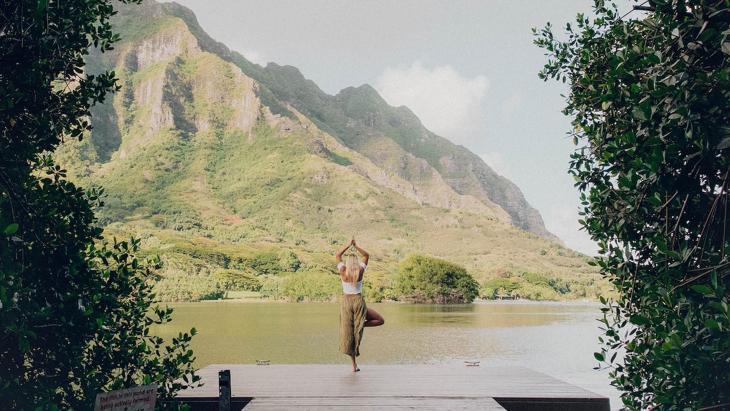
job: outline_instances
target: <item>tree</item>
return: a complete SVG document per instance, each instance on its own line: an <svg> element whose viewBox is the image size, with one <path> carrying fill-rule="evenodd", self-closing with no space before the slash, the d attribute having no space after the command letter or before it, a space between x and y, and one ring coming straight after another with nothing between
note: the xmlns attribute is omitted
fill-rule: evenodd
<svg viewBox="0 0 730 411"><path fill-rule="evenodd" d="M298 256L293 251L289 250L283 250L279 252L279 264L282 270L286 272L294 272L298 271L301 267L301 262Z"/></svg>
<svg viewBox="0 0 730 411"><path fill-rule="evenodd" d="M419 255L411 255L400 264L398 273L395 278L395 288L397 293L407 300L422 303L470 303L478 296L479 285L467 271L462 267L441 259Z"/></svg>
<svg viewBox="0 0 730 411"><path fill-rule="evenodd" d="M257 275L276 275L283 271L279 256L274 251L267 251L265 252L260 252L246 261L246 266L250 267Z"/></svg>
<svg viewBox="0 0 730 411"><path fill-rule="evenodd" d="M510 297L516 294L520 289L519 279L510 277L504 278L499 277L491 279L484 283L482 290L482 297L488 299L493 299L502 298L506 296Z"/></svg>
<svg viewBox="0 0 730 411"><path fill-rule="evenodd" d="M94 46L101 52L109 50L117 39L108 20L114 13L111 0L71 0L60 2L40 0L5 2L0 7L0 165L0 404L9 409L90 409L98 392L144 383L158 383L160 399L170 398L178 389L196 381L189 344L193 331L181 334L168 345L148 333L152 325L169 322L172 310L153 306L150 273L158 265L154 262L142 262L133 256L140 246L137 240L105 243L95 219L94 208L101 206L103 190L96 188L85 191L66 180L64 170L53 162L50 154L64 138L82 138L90 129L90 106L103 101L107 93L119 90L113 71L96 74L84 73L84 58ZM138 0L120 0L132 4Z"/></svg>
<svg viewBox="0 0 730 411"><path fill-rule="evenodd" d="M728 236L727 215L730 160L730 6L726 0L651 0L640 8L649 11L643 16L619 14L615 5L595 0L594 17L578 15L575 26L567 24L565 40L556 39L549 24L537 33L536 44L546 50L549 59L539 77L567 82L570 88L564 113L572 117L574 143L578 146L571 159L570 170L581 193L582 225L599 245L598 265L620 294L615 301L604 301L602 348L595 358L611 368L612 383L621 390L624 404L630 409L719 409L730 405L730 341ZM618 351L626 354L617 360Z"/></svg>

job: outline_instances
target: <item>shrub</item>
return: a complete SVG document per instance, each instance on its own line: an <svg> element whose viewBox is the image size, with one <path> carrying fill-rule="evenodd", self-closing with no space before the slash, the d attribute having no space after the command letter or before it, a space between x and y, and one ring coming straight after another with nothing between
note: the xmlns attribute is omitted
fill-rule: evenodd
<svg viewBox="0 0 730 411"><path fill-rule="evenodd" d="M480 295L484 298L491 299L502 297L519 298L523 298L533 300L557 300L565 297L571 293L570 283L564 280L532 272L523 272L516 275L509 274L503 277L494 278L489 280L483 284Z"/></svg>
<svg viewBox="0 0 730 411"><path fill-rule="evenodd" d="M365 275L363 282L363 288L362 292L365 299L369 302L380 302L386 299L386 295L388 291L384 279L370 275Z"/></svg>
<svg viewBox="0 0 730 411"><path fill-rule="evenodd" d="M246 265L255 271L257 275L274 275L283 271L277 254L273 252L262 252L245 261Z"/></svg>
<svg viewBox="0 0 730 411"><path fill-rule="evenodd" d="M313 272L309 271L288 274L284 276L281 285L281 295L286 298L297 302L306 301L330 301L336 298L341 292L340 284L337 277L331 274L317 271Z"/></svg>
<svg viewBox="0 0 730 411"><path fill-rule="evenodd" d="M295 272L299 270L301 266L301 262L297 255L293 251L289 250L284 250L279 253L279 262L281 270L287 272Z"/></svg>
<svg viewBox="0 0 730 411"><path fill-rule="evenodd" d="M218 282L222 288L226 290L245 291L259 291L261 288L261 283L254 273L246 270L220 269L215 272L213 276L216 282Z"/></svg>
<svg viewBox="0 0 730 411"><path fill-rule="evenodd" d="M394 289L401 299L408 301L420 303L470 303L478 296L479 285L467 271L462 267L441 259L419 255L411 255L400 264L398 272L394 280Z"/></svg>
<svg viewBox="0 0 730 411"><path fill-rule="evenodd" d="M480 294L482 298L489 299L495 299L501 297L515 297L515 290L520 289L520 282L515 278L494 278L486 281L482 287Z"/></svg>
<svg viewBox="0 0 730 411"><path fill-rule="evenodd" d="M184 275L176 275L164 276L155 284L155 291L159 299L163 301L178 302L190 302L194 301L222 299L225 295L225 289L220 283L216 282L214 278L206 276L193 276L182 274Z"/></svg>
<svg viewBox="0 0 730 411"><path fill-rule="evenodd" d="M730 340L727 214L730 179L730 41L730 4L720 0L651 0L644 3L649 12L637 19L618 11L617 5L597 0L590 16L579 14L574 25L566 25L566 36L555 36L550 26L540 31L535 42L546 50L550 59L539 76L569 83L565 113L573 117L571 131L577 148L571 157L570 170L581 193L581 224L599 246L599 256L594 262L619 293L615 300L604 299L602 348L594 357L609 369L613 385L623 391L622 400L627 409L696 410L726 409L730 403Z"/></svg>
<svg viewBox="0 0 730 411"><path fill-rule="evenodd" d="M556 293L562 295L570 293L570 285L567 281L532 272L524 272L520 275L529 283L536 286L540 286L544 288L553 290Z"/></svg>
<svg viewBox="0 0 730 411"><path fill-rule="evenodd" d="M169 344L149 333L152 325L170 322L172 309L156 307L150 280L157 265L138 259L139 240L104 242L95 212L102 205L100 189L83 190L66 179L66 171L54 163L50 154L64 139L81 139L90 129L91 107L119 88L113 71L90 73L84 62L92 47L97 54L111 49L118 36L109 25L116 3L108 0L70 0L63 2L4 2L2 6L3 23L0 32L0 182L0 403L3 409L92 409L97 393L142 384L157 383L160 408L181 389L195 384L193 351L188 348L194 331L180 334Z"/></svg>
<svg viewBox="0 0 730 411"><path fill-rule="evenodd" d="M282 284L285 278L276 276L266 276L262 282L262 285L259 291L260 291L262 297L271 299L278 300L283 298L282 289Z"/></svg>

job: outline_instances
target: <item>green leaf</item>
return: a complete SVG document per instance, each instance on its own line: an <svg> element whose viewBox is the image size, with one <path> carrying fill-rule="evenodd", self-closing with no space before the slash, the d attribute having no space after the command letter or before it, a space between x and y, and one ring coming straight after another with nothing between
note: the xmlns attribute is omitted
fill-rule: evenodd
<svg viewBox="0 0 730 411"><path fill-rule="evenodd" d="M599 352L595 352L594 355L595 359L601 362L602 362L605 360L605 356L604 353Z"/></svg>
<svg viewBox="0 0 730 411"><path fill-rule="evenodd" d="M36 13L39 15L43 14L46 10L48 5L48 0L38 0L37 4Z"/></svg>
<svg viewBox="0 0 730 411"><path fill-rule="evenodd" d="M637 314L630 316L630 322L636 325L645 325L649 323L649 322L647 318L638 314Z"/></svg>
<svg viewBox="0 0 730 411"><path fill-rule="evenodd" d="M715 310L720 313L724 313L725 311L725 307L719 302L715 301L711 301L709 304L709 306L713 308Z"/></svg>
<svg viewBox="0 0 730 411"><path fill-rule="evenodd" d="M705 328L706 327L710 329L720 330L721 327L720 326L718 322L712 319L708 319L704 321Z"/></svg>
<svg viewBox="0 0 730 411"><path fill-rule="evenodd" d="M637 119L642 121L646 121L648 118L644 112L640 107L635 107L632 109L632 113L633 117Z"/></svg>
<svg viewBox="0 0 730 411"><path fill-rule="evenodd" d="M4 229L4 234L8 236L12 235L16 233L19 227L20 226L16 223L13 223L9 225Z"/></svg>
<svg viewBox="0 0 730 411"><path fill-rule="evenodd" d="M691 289L695 291L704 295L710 295L714 294L714 290L710 287L706 285L699 284L691 286Z"/></svg>

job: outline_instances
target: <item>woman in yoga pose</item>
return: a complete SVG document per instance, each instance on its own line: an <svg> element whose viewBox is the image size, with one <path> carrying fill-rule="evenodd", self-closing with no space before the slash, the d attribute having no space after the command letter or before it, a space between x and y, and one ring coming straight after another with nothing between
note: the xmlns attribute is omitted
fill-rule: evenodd
<svg viewBox="0 0 730 411"><path fill-rule="evenodd" d="M384 325L384 318L374 310L367 307L361 293L363 276L369 260L369 254L363 249L358 246L354 238L336 254L337 266L342 283L343 293L340 314L340 351L351 358L354 373L361 370L357 367L356 358L359 354L359 349L363 334L364 327L371 327ZM355 253L346 256L346 262L342 261L342 256L350 247L354 247L364 260L360 261Z"/></svg>

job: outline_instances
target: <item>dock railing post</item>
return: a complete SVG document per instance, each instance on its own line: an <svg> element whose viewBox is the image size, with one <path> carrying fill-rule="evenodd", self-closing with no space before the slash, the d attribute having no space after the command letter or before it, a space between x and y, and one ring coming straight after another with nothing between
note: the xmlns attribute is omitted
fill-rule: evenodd
<svg viewBox="0 0 730 411"><path fill-rule="evenodd" d="M231 411L231 377L230 370L220 370L219 373L219 411Z"/></svg>

